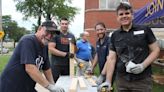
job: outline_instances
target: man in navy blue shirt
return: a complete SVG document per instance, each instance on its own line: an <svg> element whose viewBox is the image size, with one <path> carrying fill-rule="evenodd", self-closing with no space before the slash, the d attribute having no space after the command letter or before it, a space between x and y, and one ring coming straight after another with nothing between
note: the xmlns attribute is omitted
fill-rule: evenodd
<svg viewBox="0 0 164 92"><path fill-rule="evenodd" d="M69 58L73 58L74 56L74 54L73 53L69 53L69 44L70 42L74 44L74 45L76 44L74 35L72 33L68 32L68 27L69 23L68 19L63 17L62 19L61 17L60 24L60 33L61 31L60 35L55 36L52 40L53 41L49 43L49 50L51 54L51 67L54 80L56 82L60 75L69 75Z"/></svg>
<svg viewBox="0 0 164 92"><path fill-rule="evenodd" d="M106 27L104 23L102 22L100 22L95 25L95 29L97 34L98 39L96 43L96 54L94 58L94 61L92 67L94 69L97 63L98 63L100 71L101 72L102 71L106 61L108 55L110 42L110 37L107 36L106 31Z"/></svg>
<svg viewBox="0 0 164 92"><path fill-rule="evenodd" d="M35 89L35 84L38 83L42 86L46 88L51 92L64 92L64 90L62 88L55 86L51 71L50 66L48 55L48 50L47 45L48 41L52 38L53 34L52 33L56 32L57 27L55 23L51 21L45 21L47 22L43 22L41 26L40 25L35 35L28 35L24 36L20 39L19 43L15 49L12 56L11 57L9 62L1 75L0 80L0 92L37 92ZM40 71L42 69L45 76L45 78L43 77L41 72Z"/></svg>
<svg viewBox="0 0 164 92"><path fill-rule="evenodd" d="M92 65L90 65L92 58L92 49L91 45L88 40L89 40L89 33L85 31L85 33L84 31L81 35L81 39L76 42L77 51L76 52L76 59L78 63L77 71L77 75L80 76L84 75L85 71Z"/></svg>

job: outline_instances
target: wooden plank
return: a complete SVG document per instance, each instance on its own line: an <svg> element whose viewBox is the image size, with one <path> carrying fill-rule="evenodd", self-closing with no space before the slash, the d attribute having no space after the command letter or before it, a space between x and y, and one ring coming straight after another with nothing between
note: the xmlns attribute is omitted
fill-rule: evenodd
<svg viewBox="0 0 164 92"><path fill-rule="evenodd" d="M74 76L75 68L74 63L74 59L70 59L70 67L69 71L70 73L70 77L73 78Z"/></svg>
<svg viewBox="0 0 164 92"><path fill-rule="evenodd" d="M87 87L83 77L78 77L78 79L81 91L82 90L87 89Z"/></svg>
<svg viewBox="0 0 164 92"><path fill-rule="evenodd" d="M71 58L70 57L69 64L70 62L70 67L69 71L70 73L70 77L73 78L74 76L74 71L75 73L74 69L75 71L74 66L75 68L74 63L75 60ZM71 43L71 39L69 39L70 43L69 41L69 51L70 53L74 53L75 51L75 45Z"/></svg>
<svg viewBox="0 0 164 92"><path fill-rule="evenodd" d="M87 78L87 79L92 87L96 87L97 85L95 80L92 79L94 78L89 77L91 78Z"/></svg>
<svg viewBox="0 0 164 92"><path fill-rule="evenodd" d="M66 75L68 76L60 76L55 85L58 86L62 87L63 89L64 87L65 92L70 92L70 88L72 80L73 79L69 77L71 76ZM97 92L97 87L92 87L88 81L86 81L88 80L84 78L84 80L87 86L87 89L85 90L81 90L79 84L80 83L78 83L76 92ZM75 77L74 76L74 78L75 78ZM41 92L42 92L42 91L41 90Z"/></svg>
<svg viewBox="0 0 164 92"><path fill-rule="evenodd" d="M69 90L69 92L76 92L77 91L78 79L79 78L72 78L71 84ZM64 83L63 85L65 85Z"/></svg>

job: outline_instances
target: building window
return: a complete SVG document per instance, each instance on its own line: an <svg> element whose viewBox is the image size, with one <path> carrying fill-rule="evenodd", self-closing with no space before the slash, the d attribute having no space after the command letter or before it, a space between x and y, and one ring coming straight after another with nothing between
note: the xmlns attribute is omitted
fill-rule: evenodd
<svg viewBox="0 0 164 92"><path fill-rule="evenodd" d="M99 0L99 7L100 9L104 9L115 10L117 6L118 6L120 2L129 2L129 0Z"/></svg>

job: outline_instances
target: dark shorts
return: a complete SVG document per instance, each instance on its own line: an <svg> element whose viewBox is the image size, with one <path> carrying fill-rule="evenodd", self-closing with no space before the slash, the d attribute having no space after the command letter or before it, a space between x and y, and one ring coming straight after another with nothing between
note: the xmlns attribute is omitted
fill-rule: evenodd
<svg viewBox="0 0 164 92"><path fill-rule="evenodd" d="M122 77L118 78L117 77L116 84L118 92L152 92L152 78L150 77L145 78L140 80L128 81L126 80Z"/></svg>
<svg viewBox="0 0 164 92"><path fill-rule="evenodd" d="M57 81L60 75L69 75L69 66L63 65L52 65L51 67L54 81L55 83Z"/></svg>

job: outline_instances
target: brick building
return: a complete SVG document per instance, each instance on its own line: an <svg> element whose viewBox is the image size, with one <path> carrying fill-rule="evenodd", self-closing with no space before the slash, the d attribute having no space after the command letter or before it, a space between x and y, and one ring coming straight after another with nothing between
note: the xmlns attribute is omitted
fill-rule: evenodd
<svg viewBox="0 0 164 92"><path fill-rule="evenodd" d="M117 6L120 2L121 1L126 1L130 2L130 3L133 7L134 11L141 8L142 7L147 4L147 3L153 1L151 0L85 0L85 10L84 27L85 31L87 31L91 34L90 41L95 47L96 40L97 38L96 39L96 34L94 30L94 27L97 22L104 22L107 28L108 33L109 32L114 30L119 27L119 25L116 19L116 14L115 10Z"/></svg>

